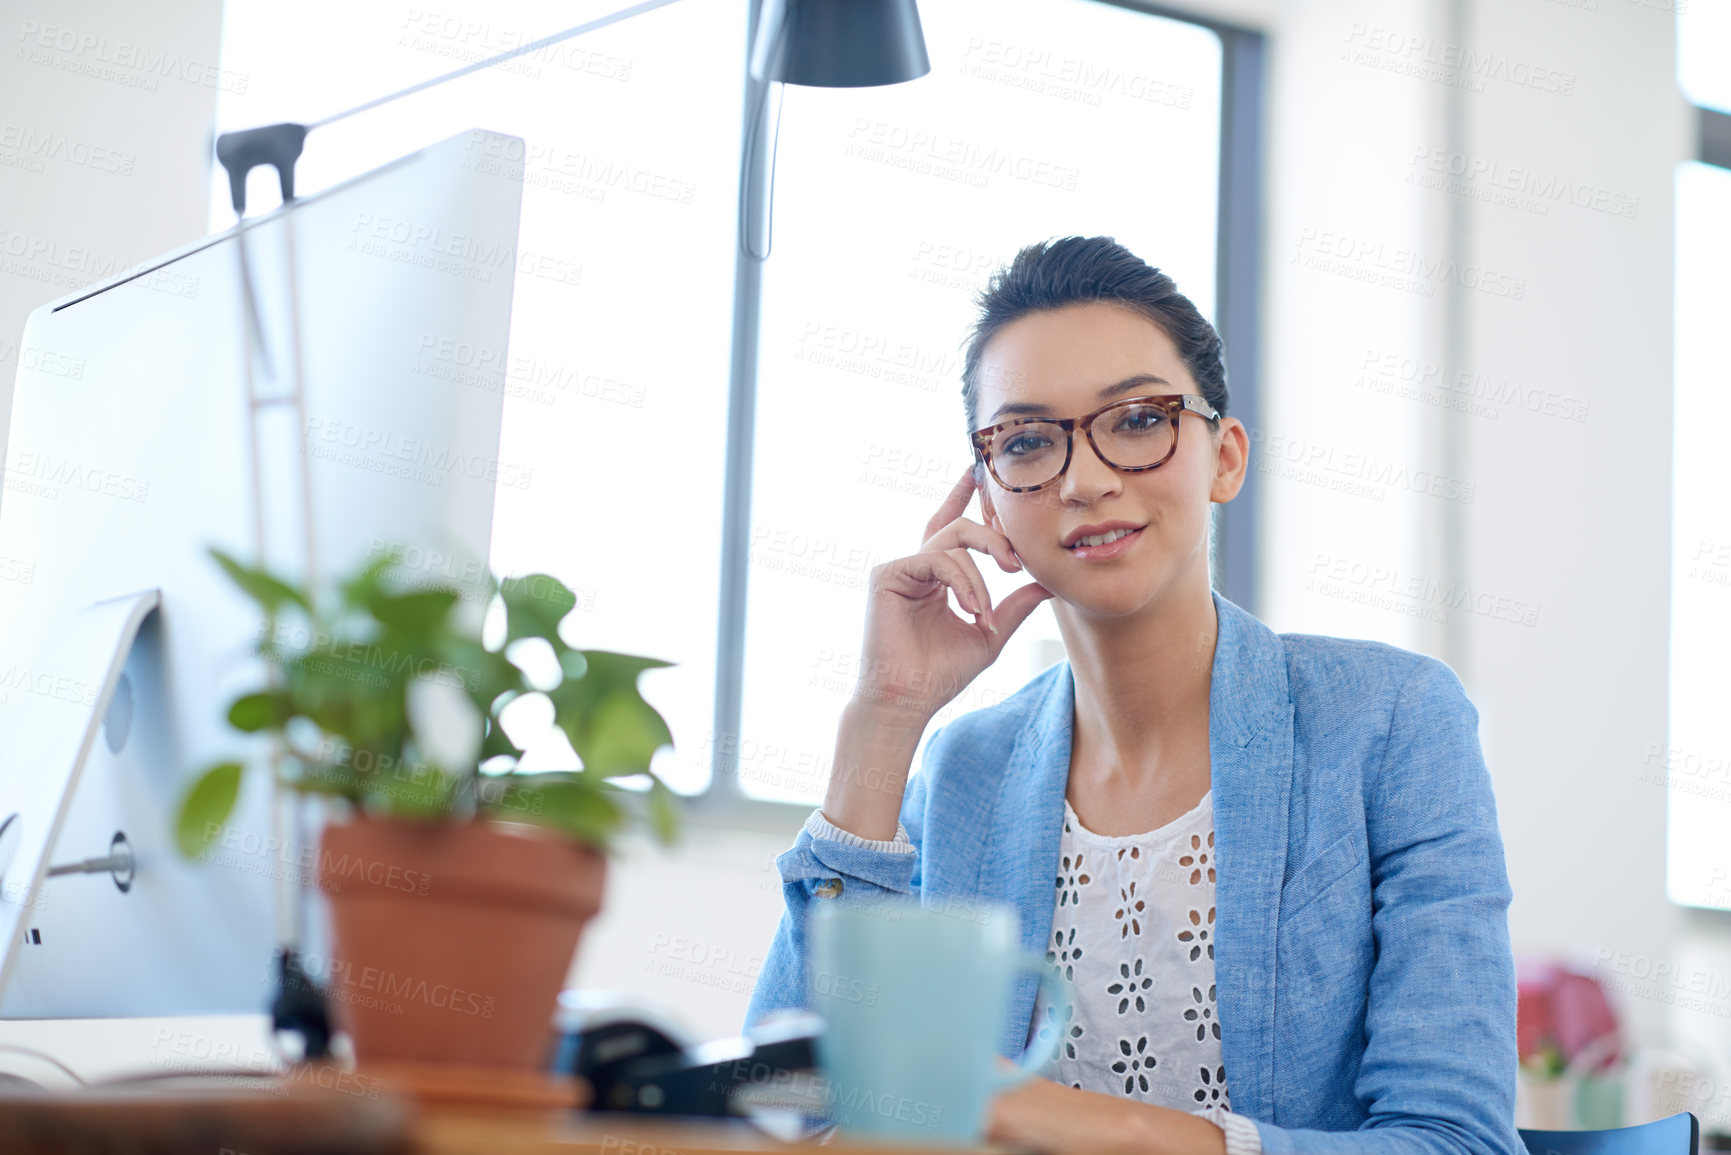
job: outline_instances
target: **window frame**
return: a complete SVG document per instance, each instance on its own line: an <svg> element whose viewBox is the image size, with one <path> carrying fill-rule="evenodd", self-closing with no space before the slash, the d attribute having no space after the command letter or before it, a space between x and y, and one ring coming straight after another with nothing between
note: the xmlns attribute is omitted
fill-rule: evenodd
<svg viewBox="0 0 1731 1155"><path fill-rule="evenodd" d="M1697 118L1696 161L1706 165L1731 170L1731 115L1703 105L1694 105ZM1671 815L1679 803L1678 790L1667 787L1666 876L1666 897L1671 904L1685 909L1724 911L1731 908L1698 904L1678 897L1674 882L1675 863ZM1675 749L1676 731L1669 684L1667 690L1667 750ZM1677 609L1674 599L1670 608L1669 636L1675 638L1677 630ZM1676 575L1674 571L1668 576L1668 596L1675 589ZM1673 419L1675 419L1676 381L1673 377ZM1680 231L1673 244L1683 244ZM1674 509L1675 466L1673 462L1673 502ZM1668 656L1668 677L1674 657ZM1672 533L1676 532L1673 520Z"/></svg>
<svg viewBox="0 0 1731 1155"><path fill-rule="evenodd" d="M724 479L711 779L705 790L685 798L685 813L693 824L772 832L795 831L809 811L810 804L752 798L742 791L736 756L743 712L747 600L763 266L737 249ZM1259 418L1263 267L1263 185L1267 36L1261 30L1139 0L1091 1L1204 27L1218 35L1223 49L1218 205L1215 325L1229 354L1228 375L1232 415L1254 428ZM1252 473L1234 502L1214 511L1214 586L1232 602L1256 613L1259 566L1259 488ZM745 72L744 129L749 133L754 110L764 104L765 86ZM749 3L747 45L755 41L762 0Z"/></svg>
<svg viewBox="0 0 1731 1155"><path fill-rule="evenodd" d="M1698 117L1698 160L1703 163L1731 170L1731 115L1711 108L1696 106Z"/></svg>

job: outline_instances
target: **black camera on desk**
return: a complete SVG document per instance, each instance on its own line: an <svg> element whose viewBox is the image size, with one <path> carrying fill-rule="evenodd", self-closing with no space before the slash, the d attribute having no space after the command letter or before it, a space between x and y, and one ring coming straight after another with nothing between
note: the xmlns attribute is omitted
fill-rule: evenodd
<svg viewBox="0 0 1731 1155"><path fill-rule="evenodd" d="M746 1035L696 1044L681 1043L675 1030L652 1014L604 996L569 991L561 998L554 1072L581 1076L592 1086L592 1110L679 1117L738 1117L764 1110L804 1117L820 1115L824 1107L815 1046L823 1021L814 1014L802 1012L779 1016L754 1026Z"/></svg>

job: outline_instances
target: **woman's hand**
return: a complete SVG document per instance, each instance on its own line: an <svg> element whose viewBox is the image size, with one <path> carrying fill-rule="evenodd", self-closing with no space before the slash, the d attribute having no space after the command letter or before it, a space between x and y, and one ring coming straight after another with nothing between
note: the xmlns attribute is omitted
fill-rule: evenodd
<svg viewBox="0 0 1731 1155"><path fill-rule="evenodd" d="M1225 1155L1224 1133L1216 1123L1181 1111L1068 1087L1038 1077L1025 1080L994 1097L988 1108L985 1137L991 1144L1036 1152L1047 1155ZM1012 1065L999 1056L1000 1068Z"/></svg>
<svg viewBox="0 0 1731 1155"><path fill-rule="evenodd" d="M962 516L976 487L971 467L953 488L927 526L920 552L876 566L871 572L861 675L854 699L863 709L916 722L921 727L998 657L1008 639L1040 602L1053 595L1036 582L1021 586L994 609L983 577L970 551L988 555L1007 573L1023 569L1008 538L991 528ZM974 621L958 617L947 604L950 590Z"/></svg>
<svg viewBox="0 0 1731 1155"><path fill-rule="evenodd" d="M984 1139L991 1144L1039 1152L1043 1155L1059 1155L1065 1149L1057 1137L1067 1132L1080 1133L1083 1129L1079 1114L1082 1108L1074 1099L1078 1092L1044 1078L1036 1077L1022 1081L996 1095L988 1106ZM1007 1070L1016 1066L999 1055L996 1062L1000 1069Z"/></svg>
<svg viewBox="0 0 1731 1155"><path fill-rule="evenodd" d="M874 567L870 575L868 608L859 683L842 716L823 812L832 824L865 839L893 839L912 758L930 718L997 658L1010 635L1050 593L1036 582L1024 585L993 609L983 578L968 551L987 553L1008 573L1022 568L1006 537L961 516L975 488L971 470L953 489L929 523L921 552ZM975 620L964 620L951 611L946 600L951 589Z"/></svg>

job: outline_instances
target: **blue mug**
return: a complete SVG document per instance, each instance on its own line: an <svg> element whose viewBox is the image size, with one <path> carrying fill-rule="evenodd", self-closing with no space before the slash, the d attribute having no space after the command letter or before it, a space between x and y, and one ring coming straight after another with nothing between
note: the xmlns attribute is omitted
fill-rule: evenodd
<svg viewBox="0 0 1731 1155"><path fill-rule="evenodd" d="M1052 1057L1057 1037L1037 1039L1014 1068L1002 1068L996 1057L1015 976L1024 971L1038 974L1048 1001L1059 1005L1065 997L1044 958L1020 950L1018 916L1009 907L981 904L922 907L914 902L878 901L817 904L810 921L809 1007L826 1021L816 1049L826 1082L831 1115L843 1132L884 1138L974 1144L982 1138L990 1097L1034 1075Z"/></svg>

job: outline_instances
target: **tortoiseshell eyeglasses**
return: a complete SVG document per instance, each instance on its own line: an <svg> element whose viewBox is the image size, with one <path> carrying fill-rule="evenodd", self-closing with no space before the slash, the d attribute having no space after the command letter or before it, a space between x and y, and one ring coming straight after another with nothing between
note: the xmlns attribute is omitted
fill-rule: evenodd
<svg viewBox="0 0 1731 1155"><path fill-rule="evenodd" d="M1061 479L1073 457L1073 431L1080 426L1097 456L1113 469L1128 473L1155 469L1166 463L1176 453L1180 415L1187 410L1211 422L1219 420L1219 414L1200 394L1148 395L1117 401L1079 417L1063 419L1036 417L1017 418L972 432L971 439L976 452L1001 487L1010 492L1030 492L1045 488ZM1104 426L1097 425L1101 418L1108 418Z"/></svg>

